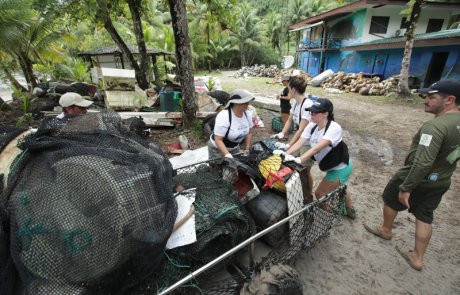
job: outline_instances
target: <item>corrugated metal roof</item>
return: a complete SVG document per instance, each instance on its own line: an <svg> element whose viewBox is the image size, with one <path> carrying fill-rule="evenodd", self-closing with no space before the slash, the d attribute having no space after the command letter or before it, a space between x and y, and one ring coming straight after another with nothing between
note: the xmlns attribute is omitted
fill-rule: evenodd
<svg viewBox="0 0 460 295"><path fill-rule="evenodd" d="M91 50L79 53L78 55L80 56L85 55L97 55L116 54L120 54L122 53L118 46L116 45L112 45L114 46L102 47ZM167 51L155 49L147 48L147 52L148 54L159 55L173 55L174 53ZM127 45L132 54L139 54L139 51L137 46L131 45Z"/></svg>
<svg viewBox="0 0 460 295"><path fill-rule="evenodd" d="M441 39L460 38L460 29L456 29L452 30L445 30L436 32L420 34L415 35L414 38L415 42L424 41L433 41ZM351 45L341 48L341 50L345 50L357 47L377 45L382 45L396 43L404 43L405 45L406 37L404 36L400 36L398 37L392 37L373 40L368 42L364 42Z"/></svg>
<svg viewBox="0 0 460 295"><path fill-rule="evenodd" d="M297 22L288 26L290 30L296 29L306 24L314 23L320 21L326 21L352 13L360 10L365 8L369 8L377 6L390 5L394 5L405 6L408 0L356 0L356 1L342 6L308 18ZM456 9L460 8L460 1L443 2L432 0L424 2L424 7L440 7Z"/></svg>

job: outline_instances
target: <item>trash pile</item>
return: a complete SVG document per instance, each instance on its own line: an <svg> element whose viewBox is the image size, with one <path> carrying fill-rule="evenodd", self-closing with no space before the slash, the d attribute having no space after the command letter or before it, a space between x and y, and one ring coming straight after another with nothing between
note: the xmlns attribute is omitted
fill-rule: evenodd
<svg viewBox="0 0 460 295"><path fill-rule="evenodd" d="M382 95L380 96L390 95L396 93L399 80L399 76L397 75L382 81L380 76L372 75L368 75L361 73L350 73L338 72L323 80L325 81L320 85L328 91L328 89L338 89L347 92L354 92L363 95Z"/></svg>
<svg viewBox="0 0 460 295"><path fill-rule="evenodd" d="M164 258L164 249L173 229L177 213L177 205L173 197L172 166L157 144L147 142L121 129L121 118L113 110L81 116L67 117L65 121L49 118L42 120L37 131L20 139L15 157L8 161L14 163L0 178L8 177L0 186L0 294L8 295L16 293L35 295L42 294L95 294L95 290L100 294L127 294L128 289L139 284L146 278L157 272L160 263ZM2 126L0 130L0 152L3 158L3 147L21 131Z"/></svg>
<svg viewBox="0 0 460 295"><path fill-rule="evenodd" d="M311 80L312 78L308 73L298 69L281 69L279 75L276 77L278 81L281 81L281 77L284 76L291 76L289 77L296 76L300 76L304 77L307 82Z"/></svg>
<svg viewBox="0 0 460 295"><path fill-rule="evenodd" d="M256 77L267 77L274 78L278 76L280 76L280 70L276 65L272 65L268 67L264 65L255 65L250 67L248 66L243 67L234 74L233 73L232 77L251 77L249 76Z"/></svg>

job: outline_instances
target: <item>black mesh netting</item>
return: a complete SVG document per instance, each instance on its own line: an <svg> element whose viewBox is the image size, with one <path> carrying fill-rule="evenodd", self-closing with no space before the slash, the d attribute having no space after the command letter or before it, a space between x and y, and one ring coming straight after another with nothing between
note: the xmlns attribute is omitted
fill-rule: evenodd
<svg viewBox="0 0 460 295"><path fill-rule="evenodd" d="M173 198L172 173L171 164L158 147L120 129L120 116L110 111L82 116L68 117L64 120L52 119L44 120L36 133L29 135L19 143L23 154L15 160L9 173L8 182L1 195L0 262L0 294L37 294L122 294L159 270L166 242L171 233L177 213L177 205Z"/></svg>
<svg viewBox="0 0 460 295"><path fill-rule="evenodd" d="M308 250L326 236L340 212L345 193L345 185L317 201L304 205L305 180L303 167L287 165L280 156L272 156L273 142L255 143L249 156L240 156L235 160L212 160L173 171L169 162L158 147L122 130L121 120L116 113L103 112L59 120L49 119L43 121L37 132L20 141L21 153L11 161L12 170L8 175L8 182L0 196L0 294L156 294L197 270L260 231L289 216L290 220L262 237L260 243L265 243L270 251L259 252L254 263L248 263L251 252L248 247L223 259L174 291L173 294L238 294L244 283L259 271L277 263L290 264L302 250ZM173 190L196 188L194 207L197 242L170 250L165 250L166 242L172 231L177 212ZM16 133L0 138L0 143L10 140L23 131L7 131Z"/></svg>
<svg viewBox="0 0 460 295"><path fill-rule="evenodd" d="M340 216L341 209L344 205L344 200L346 185L342 186L319 200L304 205L304 187L303 183L304 173L303 167L297 165L293 166L285 165L279 156L273 157L269 143L256 143L249 156L238 156L236 161L225 159L223 163L223 169L213 160L203 163L179 169L179 175L175 177L174 184L182 184L189 176L194 175L189 182L207 197L214 201L213 207L232 208L231 204L219 204L221 197L221 193L215 184L211 185L216 179L212 173L220 172L219 177L236 184L237 198L239 199L233 206L240 206L242 213L249 214L248 220L253 220L258 231L262 230L289 216L294 216L290 221L272 230L260 239L272 249L256 260L254 266L247 263L248 249L240 251L225 259L174 291L175 294L238 294L244 283L256 273L274 264L291 264L299 254L315 246L319 241L328 236L330 229ZM171 256L177 264L169 263L169 271L180 274L182 278L197 270L201 263L224 253L226 249L220 242L208 245L204 244L204 253L206 258L200 257L198 264L193 264L192 247L184 251L171 251ZM239 192L248 192L245 182L240 180L241 174L250 175L261 191L256 196L248 199ZM231 277L226 276L222 279L215 279L216 275L223 272L224 265ZM234 173L230 177L225 169L230 167L242 173ZM212 228L211 224L202 224L197 220L197 233L200 226ZM235 246L236 239L229 240L229 246ZM271 184L263 188L267 182L267 178L271 179ZM178 270L180 266L186 266L182 273ZM264 250L259 250L256 243L256 252ZM284 169L283 174L278 172ZM239 235L235 230L234 235ZM197 208L203 207L198 204ZM205 214L210 211L204 210Z"/></svg>

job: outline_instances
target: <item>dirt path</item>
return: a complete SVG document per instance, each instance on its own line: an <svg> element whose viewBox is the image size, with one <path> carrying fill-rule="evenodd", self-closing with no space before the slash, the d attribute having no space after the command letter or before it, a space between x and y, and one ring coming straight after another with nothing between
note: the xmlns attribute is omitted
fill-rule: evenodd
<svg viewBox="0 0 460 295"><path fill-rule="evenodd" d="M397 217L393 241L383 241L371 235L363 228L362 223L377 224L381 222L381 212L382 208L381 193L392 174L401 166L413 135L424 122L430 119L432 115L424 113L422 104L404 105L373 101L359 96L327 94L334 104L336 121L346 129L345 140L349 146L354 167L349 186L358 216L356 220L352 221L345 219L331 230L330 236L298 260L295 266L304 279L304 294L460 294L460 288L460 225L460 171L455 172L451 188L436 211L433 226L433 235L425 257L425 269L421 272L414 271L394 249L397 245L405 249L413 246L415 227L415 218L407 212L402 212ZM243 87L253 92L270 97L274 97L273 89L259 83L251 85L241 79L221 77L235 88ZM270 127L271 114L265 112L262 116L268 128L256 130L256 138L263 138L272 133ZM316 185L324 174L314 167L313 173ZM308 88L307 92L320 91Z"/></svg>

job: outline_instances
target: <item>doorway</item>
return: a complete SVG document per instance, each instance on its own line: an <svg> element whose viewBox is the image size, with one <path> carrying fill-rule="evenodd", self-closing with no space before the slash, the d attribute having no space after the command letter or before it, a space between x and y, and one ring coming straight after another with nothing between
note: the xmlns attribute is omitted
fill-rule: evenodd
<svg viewBox="0 0 460 295"><path fill-rule="evenodd" d="M442 76L449 53L450 52L434 52L432 55L425 78L424 83L424 87L427 87L433 83L440 80Z"/></svg>

